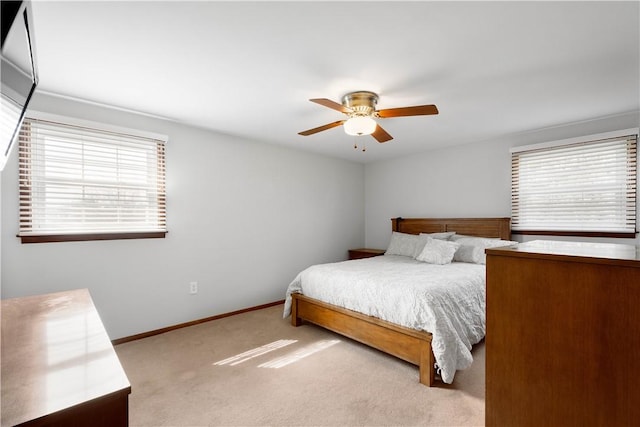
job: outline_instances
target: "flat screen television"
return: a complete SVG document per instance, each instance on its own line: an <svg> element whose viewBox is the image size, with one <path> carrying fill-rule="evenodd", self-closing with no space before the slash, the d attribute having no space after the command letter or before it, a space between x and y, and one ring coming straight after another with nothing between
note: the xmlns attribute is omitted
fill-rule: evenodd
<svg viewBox="0 0 640 427"><path fill-rule="evenodd" d="M1 94L0 113L0 171L2 171L14 145L29 102L38 82L36 70L32 14L30 1L1 1L1 8L1 51L0 90Z"/></svg>

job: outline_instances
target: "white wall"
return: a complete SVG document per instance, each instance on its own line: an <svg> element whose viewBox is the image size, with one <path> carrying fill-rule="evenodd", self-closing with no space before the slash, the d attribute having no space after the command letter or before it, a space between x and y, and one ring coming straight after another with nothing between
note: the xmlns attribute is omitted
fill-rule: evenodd
<svg viewBox="0 0 640 427"><path fill-rule="evenodd" d="M89 289L110 337L114 339L283 299L287 285L299 271L311 264L346 259L348 249L364 245L364 169L363 165L236 138L170 122L38 94L33 100L31 109L165 134L170 137L166 148L168 236L164 239L28 244L21 244L17 237L18 217L17 157L15 151L2 174L2 253L2 299L85 287ZM189 281L199 281L199 293L193 296L188 293Z"/></svg>
<svg viewBox="0 0 640 427"><path fill-rule="evenodd" d="M391 233L391 217L511 217L510 195L511 164L510 147L556 140L617 130L638 127L640 114L635 112L595 120L507 136L494 141L487 141L430 151L417 155L370 164L365 167L365 225L366 247L386 249ZM618 239L523 236L514 235L514 240L523 241L539 239L602 241L640 245L640 239Z"/></svg>

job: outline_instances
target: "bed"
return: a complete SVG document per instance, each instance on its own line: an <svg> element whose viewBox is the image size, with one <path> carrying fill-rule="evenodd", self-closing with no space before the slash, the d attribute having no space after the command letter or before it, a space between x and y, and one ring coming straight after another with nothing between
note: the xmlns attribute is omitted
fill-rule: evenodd
<svg viewBox="0 0 640 427"><path fill-rule="evenodd" d="M436 378L437 362L432 346L433 335L430 331L411 328L395 322L383 320L377 316L364 314L360 311L346 308L323 301L322 298L314 298L303 294L303 290L293 285L299 277L288 288L284 316L290 313L292 326L300 326L306 321L320 326L380 350L418 366L420 383L432 387ZM455 232L458 235L482 237L510 241L510 218L393 218L391 231L408 234ZM384 255L375 260L373 258L335 263L342 268L353 269L356 263L372 263L360 265L366 268L378 268L374 265L391 261L394 256ZM484 293L484 266L481 266L482 288ZM462 263L451 263L452 267L459 269L468 267L453 265ZM440 344L438 340L436 352L440 358ZM474 266L474 275L478 276L478 266ZM449 372L446 383L452 381L452 376ZM388 265L380 268L389 270ZM408 265L412 262L404 260Z"/></svg>

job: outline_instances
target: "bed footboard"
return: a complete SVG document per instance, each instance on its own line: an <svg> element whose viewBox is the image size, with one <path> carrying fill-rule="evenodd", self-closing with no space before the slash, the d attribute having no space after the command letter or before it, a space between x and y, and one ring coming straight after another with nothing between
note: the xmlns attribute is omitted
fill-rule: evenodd
<svg viewBox="0 0 640 427"><path fill-rule="evenodd" d="M435 361L431 346L432 334L407 328L316 300L300 294L292 294L292 326L300 326L305 320L323 327L387 353L418 366L420 379L420 383L429 386L433 385L435 378Z"/></svg>

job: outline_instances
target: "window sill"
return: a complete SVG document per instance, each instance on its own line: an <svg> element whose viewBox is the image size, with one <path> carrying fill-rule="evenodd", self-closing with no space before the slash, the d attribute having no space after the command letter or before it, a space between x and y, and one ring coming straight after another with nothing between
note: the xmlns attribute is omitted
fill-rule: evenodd
<svg viewBox="0 0 640 427"><path fill-rule="evenodd" d="M17 235L21 238L21 243L42 243L61 242L84 241L107 240L138 239L160 238L164 238L167 232L135 232L131 233L98 233L76 234L37 235L23 236Z"/></svg>
<svg viewBox="0 0 640 427"><path fill-rule="evenodd" d="M552 231L530 230L511 230L511 234L528 235L555 236L565 236L588 237L622 238L627 238L634 239L639 232L608 232L586 231Z"/></svg>

